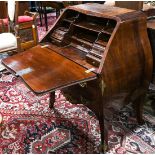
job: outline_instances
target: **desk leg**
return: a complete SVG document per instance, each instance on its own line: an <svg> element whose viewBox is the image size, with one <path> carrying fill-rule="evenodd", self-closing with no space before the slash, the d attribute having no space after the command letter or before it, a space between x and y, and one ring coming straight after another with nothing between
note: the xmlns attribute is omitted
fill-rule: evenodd
<svg viewBox="0 0 155 155"><path fill-rule="evenodd" d="M50 109L52 109L54 105L55 99L55 92L51 92L53 93L50 93L49 106Z"/></svg>

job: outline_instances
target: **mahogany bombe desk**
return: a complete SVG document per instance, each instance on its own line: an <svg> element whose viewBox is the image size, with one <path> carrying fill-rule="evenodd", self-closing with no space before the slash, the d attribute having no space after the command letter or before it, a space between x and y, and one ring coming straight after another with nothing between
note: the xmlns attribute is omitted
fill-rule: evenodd
<svg viewBox="0 0 155 155"><path fill-rule="evenodd" d="M126 104L132 101L137 113L138 122L142 122L142 108L143 98L148 88L152 73L152 59L151 50L147 34L146 19L145 15L141 12L121 8L105 6L100 4L92 4L92 3L68 7L58 19L54 25L47 33L39 45L19 54L3 59L2 63L6 66L6 68L16 75L21 77L24 82L37 95L51 92L50 105L52 109L54 102L54 94L55 90L60 89L73 103L75 102L84 104L94 111L99 120L100 124L102 142L104 139L104 117L106 117L105 108L117 104L119 99L119 104Z"/></svg>

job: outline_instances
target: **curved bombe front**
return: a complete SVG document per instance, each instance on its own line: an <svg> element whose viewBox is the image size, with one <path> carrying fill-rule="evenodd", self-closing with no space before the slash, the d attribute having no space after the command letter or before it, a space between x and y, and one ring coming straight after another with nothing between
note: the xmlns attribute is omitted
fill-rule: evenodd
<svg viewBox="0 0 155 155"><path fill-rule="evenodd" d="M141 12L125 9L113 7L103 7L103 5L97 4L85 4L70 7L63 13L54 26L47 34L45 38L43 38L42 43L46 42L50 42L49 47L50 48L61 55L85 68L88 72L92 72L96 74L96 79L91 81L86 80L82 83L67 87L61 91L73 103L80 103L84 104L94 111L100 122L101 134L102 141L104 141L104 137L103 133L105 128L104 123L104 117L106 117L106 111L105 109L111 106L114 107L119 108L132 101L137 113L138 122L142 122L142 104L151 79L152 67L152 57L146 29L146 16Z"/></svg>

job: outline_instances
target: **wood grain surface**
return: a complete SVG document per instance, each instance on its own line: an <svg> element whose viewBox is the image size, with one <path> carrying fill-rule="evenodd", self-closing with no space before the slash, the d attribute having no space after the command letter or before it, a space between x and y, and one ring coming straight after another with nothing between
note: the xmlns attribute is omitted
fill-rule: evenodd
<svg viewBox="0 0 155 155"><path fill-rule="evenodd" d="M67 86L80 82L88 80L95 79L96 75L93 72L87 73L85 68L82 67L60 55L46 48L42 48L39 45L37 46L17 55L15 55L6 59L3 59L2 63L9 69L13 71L16 75L21 77L24 81L31 89L33 92L38 94L56 90L61 88Z"/></svg>

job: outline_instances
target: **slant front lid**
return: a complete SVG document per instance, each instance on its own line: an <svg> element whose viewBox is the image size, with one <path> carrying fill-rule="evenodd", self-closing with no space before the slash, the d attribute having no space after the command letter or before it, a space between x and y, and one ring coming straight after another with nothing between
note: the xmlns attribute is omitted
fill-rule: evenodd
<svg viewBox="0 0 155 155"><path fill-rule="evenodd" d="M88 71L83 67L68 59L62 56L47 48L43 48L39 45L19 54L3 59L2 63L6 66L6 68L13 72L15 74L21 77L24 81L29 87L30 89L36 93L43 93L51 91L55 91L57 89L83 82L91 80L96 79L96 74L93 73Z"/></svg>
<svg viewBox="0 0 155 155"><path fill-rule="evenodd" d="M123 8L115 7L102 4L92 3L88 3L86 4L82 4L73 6L69 6L69 8L83 13L90 14L100 14L102 16L107 16L111 17L118 16L122 14L133 12L136 10L134 10Z"/></svg>

